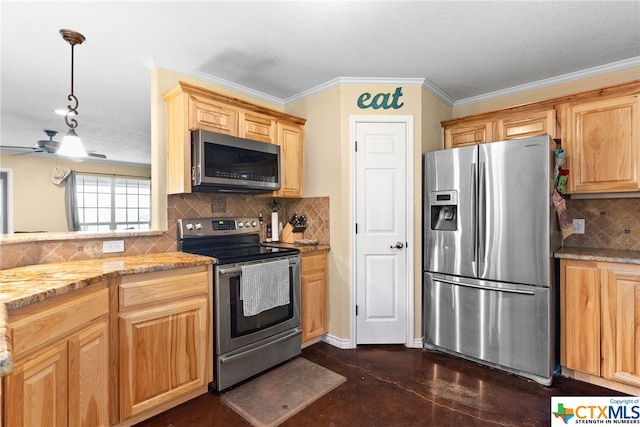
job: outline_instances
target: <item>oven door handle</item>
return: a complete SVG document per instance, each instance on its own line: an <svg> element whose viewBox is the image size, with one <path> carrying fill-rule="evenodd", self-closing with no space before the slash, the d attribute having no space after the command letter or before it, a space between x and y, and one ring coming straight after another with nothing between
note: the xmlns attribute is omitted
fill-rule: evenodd
<svg viewBox="0 0 640 427"><path fill-rule="evenodd" d="M240 267L232 267L230 268L222 268L218 269L218 271L220 274L227 275L237 275L241 273L242 272L242 268Z"/></svg>
<svg viewBox="0 0 640 427"><path fill-rule="evenodd" d="M301 334L302 331L300 327L297 327L289 333L280 337L275 340L273 340L244 352L228 356L223 355L219 356L219 359L222 364L229 363L248 356L255 351L259 351L267 347L290 339L296 336Z"/></svg>
<svg viewBox="0 0 640 427"><path fill-rule="evenodd" d="M241 274L242 270L242 266L235 266L237 267L219 268L218 269L218 273L224 275L237 275ZM296 263L297 258L293 258L289 260L289 262L290 266Z"/></svg>

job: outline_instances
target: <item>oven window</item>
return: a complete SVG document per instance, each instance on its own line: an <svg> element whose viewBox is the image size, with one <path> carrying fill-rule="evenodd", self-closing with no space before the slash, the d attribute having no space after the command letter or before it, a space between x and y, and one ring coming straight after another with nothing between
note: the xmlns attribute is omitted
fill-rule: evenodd
<svg viewBox="0 0 640 427"><path fill-rule="evenodd" d="M234 338L254 333L278 324L293 318L294 310L294 299L292 286L289 287L289 304L275 307L252 316L244 316L243 309L243 303L240 297L240 276L230 277L230 303L231 337ZM289 284L294 283L292 270L290 267L289 272Z"/></svg>

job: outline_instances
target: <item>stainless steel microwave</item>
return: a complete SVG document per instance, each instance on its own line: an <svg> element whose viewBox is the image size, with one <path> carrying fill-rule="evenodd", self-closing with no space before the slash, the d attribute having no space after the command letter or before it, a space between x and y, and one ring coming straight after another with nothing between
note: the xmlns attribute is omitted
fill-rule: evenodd
<svg viewBox="0 0 640 427"><path fill-rule="evenodd" d="M280 189L280 146L206 131L198 130L192 132L192 190L210 192L251 193L261 193L274 191Z"/></svg>

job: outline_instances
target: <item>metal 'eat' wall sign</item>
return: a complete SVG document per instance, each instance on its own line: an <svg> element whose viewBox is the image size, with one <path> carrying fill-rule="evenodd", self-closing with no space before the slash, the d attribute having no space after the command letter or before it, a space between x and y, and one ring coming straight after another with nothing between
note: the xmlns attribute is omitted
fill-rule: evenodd
<svg viewBox="0 0 640 427"><path fill-rule="evenodd" d="M402 95L402 87L397 87L394 93L379 93L373 96L368 92L364 92L358 97L357 104L360 109L365 109L369 108L378 109L399 109L404 105L403 101L399 103L399 99Z"/></svg>

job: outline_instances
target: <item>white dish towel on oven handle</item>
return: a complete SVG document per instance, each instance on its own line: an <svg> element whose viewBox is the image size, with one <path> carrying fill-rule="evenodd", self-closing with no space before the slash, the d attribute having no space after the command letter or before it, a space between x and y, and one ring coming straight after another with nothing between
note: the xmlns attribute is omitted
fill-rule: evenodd
<svg viewBox="0 0 640 427"><path fill-rule="evenodd" d="M245 265L241 267L242 271L240 282L240 296L243 303L243 308L244 316L252 316L278 306L289 304L290 300L289 295L289 261L285 259L281 260L270 261Z"/></svg>

